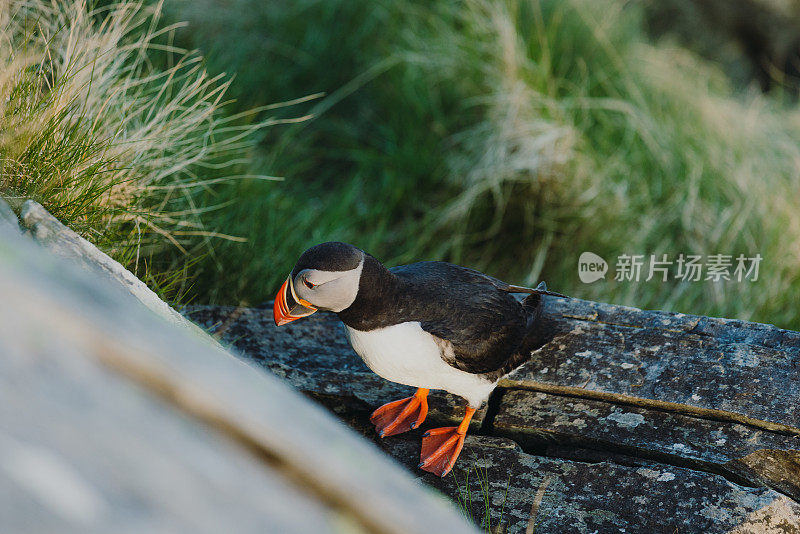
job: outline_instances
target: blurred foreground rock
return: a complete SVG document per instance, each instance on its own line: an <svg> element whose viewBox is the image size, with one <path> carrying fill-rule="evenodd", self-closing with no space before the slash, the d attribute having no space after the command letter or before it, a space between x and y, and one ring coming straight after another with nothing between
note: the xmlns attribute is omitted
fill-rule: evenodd
<svg viewBox="0 0 800 534"><path fill-rule="evenodd" d="M276 329L271 319L271 308L194 307L186 311L188 316L239 350L245 358L278 376L321 403L410 469L419 478L462 504L479 524L496 526L503 522L507 532L566 533L640 532L645 533L800 533L800 360L800 334L760 324L650 311L547 296L541 331L549 340L525 365L503 380L467 439L464 452L452 475L441 479L417 470L421 433L431 427L459 420L464 410L462 400L441 392L433 399L431 415L420 430L380 441L369 423L369 412L382 403L408 395L412 389L389 383L372 374L350 348L337 317L321 313Z"/></svg>
<svg viewBox="0 0 800 534"><path fill-rule="evenodd" d="M76 263L101 278L121 286L142 304L168 321L186 330L203 342L215 344L213 339L191 322L186 320L159 297L132 273L92 244L64 225L39 204L29 199L23 205L20 215L20 223L33 238L52 253Z"/></svg>
<svg viewBox="0 0 800 534"><path fill-rule="evenodd" d="M363 532L389 533L470 532L474 530L445 499L438 498L369 443L275 377L244 364L213 341L200 339L199 328L188 328L147 305L111 272L85 263L95 256L91 249L79 262L69 255L89 243L68 243L66 258L59 258L22 236L11 217L0 217L0 531L17 533L156 532L350 533Z"/></svg>

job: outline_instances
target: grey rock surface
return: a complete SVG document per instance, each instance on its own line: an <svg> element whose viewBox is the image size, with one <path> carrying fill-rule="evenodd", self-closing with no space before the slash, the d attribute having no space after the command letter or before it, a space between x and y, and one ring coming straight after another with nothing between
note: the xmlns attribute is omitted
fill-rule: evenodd
<svg viewBox="0 0 800 534"><path fill-rule="evenodd" d="M494 420L493 434L514 439L529 449L555 444L579 448L602 450L720 473L746 484L773 487L800 501L800 437L760 429L741 424L693 417L679 413L582 398L568 397L523 390L509 390L504 393Z"/></svg>
<svg viewBox="0 0 800 534"><path fill-rule="evenodd" d="M546 297L543 326L554 337L525 364L501 382L503 386L570 394L610 400L621 399L650 407L680 411L692 415L729 419L765 429L800 435L800 347L800 333L756 323L650 311L571 299L567 300Z"/></svg>
<svg viewBox="0 0 800 534"><path fill-rule="evenodd" d="M542 329L549 342L533 354L531 360L505 380L492 397L478 428L473 428L454 473L443 479L416 470L422 431L459 416L455 401L419 430L380 440L369 423L369 411L395 396L407 395L411 391L372 377L351 349L335 316L319 314L277 329L271 321L271 308L196 307L186 310L189 316L240 350L244 358L280 376L321 403L406 466L422 480L458 502L469 492L472 503L465 506L478 524L485 519L486 500L493 528L503 519L509 532L526 532L536 502L535 533L676 532L770 532L773 527L800 533L797 465L800 431L795 424L798 374L795 367L799 334L765 325L646 311L574 300L548 299ZM761 402L773 407L773 411L751 404ZM466 492L467 471L472 489Z"/></svg>
<svg viewBox="0 0 800 534"><path fill-rule="evenodd" d="M608 461L592 463L576 462L525 454L512 441L494 437L472 436L466 441L463 456L452 475L442 479L429 474L421 475L423 480L445 493L467 502L467 508L477 523L496 525L503 522L508 533L524 533L531 522L535 525L535 532L542 534L575 533L583 534L628 532L656 534L689 533L726 533L748 521L753 514L782 502L791 502L778 492L762 488L748 488L731 483L723 477L667 465L627 466ZM419 447L415 439L386 440L386 450L412 469L414 463L407 460ZM787 525L800 530L800 516L793 507ZM534 516L530 513L537 494L541 489L543 497ZM488 522L486 518L484 493L487 489L490 501Z"/></svg>

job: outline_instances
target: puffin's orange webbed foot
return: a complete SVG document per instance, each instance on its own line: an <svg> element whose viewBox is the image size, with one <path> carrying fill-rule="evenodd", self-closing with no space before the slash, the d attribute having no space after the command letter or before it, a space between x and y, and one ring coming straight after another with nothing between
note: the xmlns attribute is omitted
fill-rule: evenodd
<svg viewBox="0 0 800 534"><path fill-rule="evenodd" d="M458 427L445 427L430 430L423 435L419 468L443 477L453 468L462 449L469 423L476 409L468 407L464 418Z"/></svg>
<svg viewBox="0 0 800 534"><path fill-rule="evenodd" d="M384 437L399 434L419 427L424 421L428 411L427 399L428 389L418 388L414 396L385 404L374 411L370 418L380 436Z"/></svg>

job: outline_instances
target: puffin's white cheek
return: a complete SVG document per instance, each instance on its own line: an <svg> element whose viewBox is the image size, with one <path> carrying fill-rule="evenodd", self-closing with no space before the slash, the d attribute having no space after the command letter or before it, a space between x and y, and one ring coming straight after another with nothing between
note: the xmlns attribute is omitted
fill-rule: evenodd
<svg viewBox="0 0 800 534"><path fill-rule="evenodd" d="M322 290L316 299L327 309L331 311L338 312L343 310L350 306L355 299L357 289L351 282L347 276L330 282L323 287L317 289Z"/></svg>

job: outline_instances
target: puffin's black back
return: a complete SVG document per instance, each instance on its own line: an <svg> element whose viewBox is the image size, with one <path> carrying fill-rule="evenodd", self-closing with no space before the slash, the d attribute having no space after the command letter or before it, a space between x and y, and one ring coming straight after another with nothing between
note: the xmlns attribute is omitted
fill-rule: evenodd
<svg viewBox="0 0 800 534"><path fill-rule="evenodd" d="M424 330L452 345L452 357L444 360L452 366L471 373L484 374L493 379L505 374L525 361L529 353L526 345L535 343L528 334L536 320L541 304L541 295L530 295L523 304L507 290L508 284L477 271L443 262L424 262L387 269L367 254L358 297L351 307L339 313L339 317L349 326L358 330L369 330L417 320Z"/></svg>

